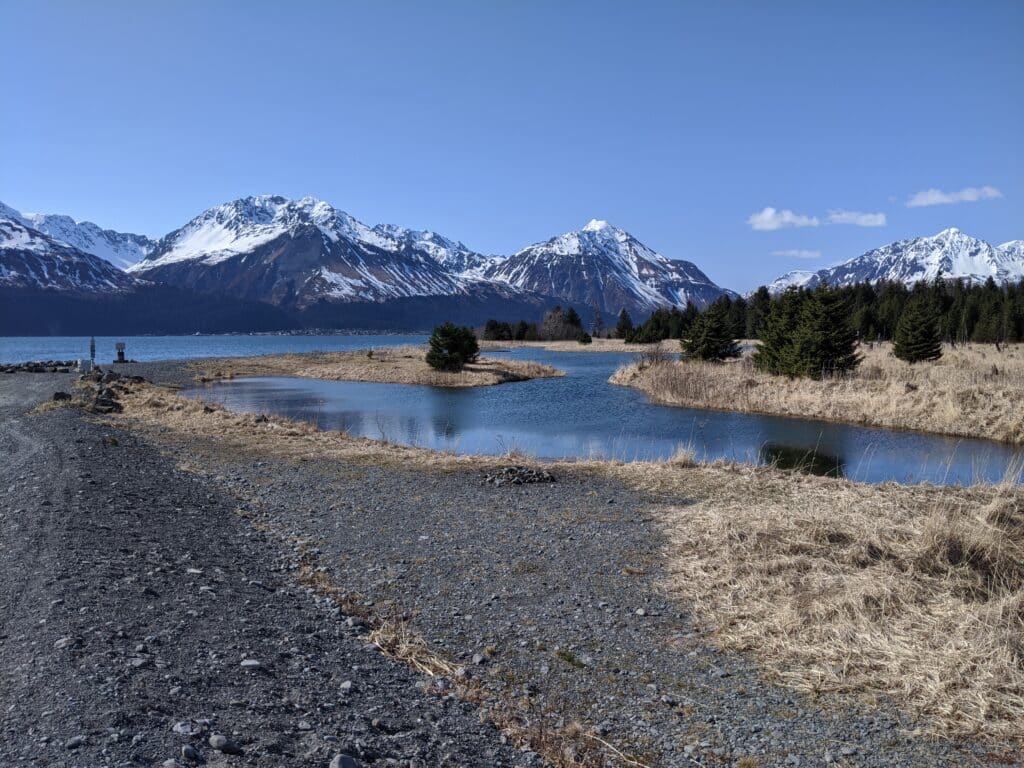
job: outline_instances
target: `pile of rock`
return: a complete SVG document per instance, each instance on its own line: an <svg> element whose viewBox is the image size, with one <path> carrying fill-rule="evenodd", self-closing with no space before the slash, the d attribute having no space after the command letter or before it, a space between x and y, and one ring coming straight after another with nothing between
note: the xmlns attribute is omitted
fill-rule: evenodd
<svg viewBox="0 0 1024 768"><path fill-rule="evenodd" d="M30 361L21 363L0 365L0 373L68 373L78 365L77 361L73 360L68 361L62 360L49 360L47 361Z"/></svg>
<svg viewBox="0 0 1024 768"><path fill-rule="evenodd" d="M555 478L550 472L523 466L508 466L494 473L485 475L485 482L497 486L501 486L509 484L518 485L533 483L548 483L555 482Z"/></svg>
<svg viewBox="0 0 1024 768"><path fill-rule="evenodd" d="M140 383L146 380L140 376L127 376L111 371L105 372L98 368L79 377L80 381L92 385L83 389L87 394L85 398L85 408L91 412L105 414L122 412L123 407L119 400L119 394L125 390L125 385L129 383ZM66 392L54 392L53 401L67 401L72 399L72 395Z"/></svg>

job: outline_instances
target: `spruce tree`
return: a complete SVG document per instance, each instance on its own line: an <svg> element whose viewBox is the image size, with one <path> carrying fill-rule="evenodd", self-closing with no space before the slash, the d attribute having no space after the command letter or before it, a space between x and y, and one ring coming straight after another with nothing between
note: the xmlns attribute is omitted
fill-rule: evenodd
<svg viewBox="0 0 1024 768"><path fill-rule="evenodd" d="M730 316L730 306L727 300L715 302L693 322L688 333L681 343L684 354L687 358L718 362L728 358L739 356L740 351L735 339Z"/></svg>
<svg viewBox="0 0 1024 768"><path fill-rule="evenodd" d="M429 347L426 357L426 361L432 368L447 371L459 371L468 363L473 362L477 359L479 351L478 342L471 328L458 326L450 322L435 327L429 341Z"/></svg>
<svg viewBox="0 0 1024 768"><path fill-rule="evenodd" d="M760 344L753 358L755 367L765 372L792 377L808 377L819 379L825 376L847 373L856 368L861 359L857 351L857 334L852 322L849 305L842 292L823 286L813 291L789 289L774 301L763 331Z"/></svg>
<svg viewBox="0 0 1024 768"><path fill-rule="evenodd" d="M940 359L942 350L938 311L934 303L925 296L918 296L910 300L904 310L896 326L893 350L896 357L910 363Z"/></svg>
<svg viewBox="0 0 1024 768"><path fill-rule="evenodd" d="M773 301L769 312L763 323L760 336L761 341L753 356L754 366L759 370L768 373L793 377L800 375L792 344L793 338L800 320L800 312L808 293L796 287L787 290Z"/></svg>
<svg viewBox="0 0 1024 768"><path fill-rule="evenodd" d="M627 310L624 307L619 314L615 332L615 337L622 339L628 338L633 333L633 322Z"/></svg>
<svg viewBox="0 0 1024 768"><path fill-rule="evenodd" d="M857 334L850 317L849 305L840 292L822 285L808 295L801 308L798 323L791 341L795 375L818 379L828 376L840 375L853 371L860 363L861 357L857 351Z"/></svg>

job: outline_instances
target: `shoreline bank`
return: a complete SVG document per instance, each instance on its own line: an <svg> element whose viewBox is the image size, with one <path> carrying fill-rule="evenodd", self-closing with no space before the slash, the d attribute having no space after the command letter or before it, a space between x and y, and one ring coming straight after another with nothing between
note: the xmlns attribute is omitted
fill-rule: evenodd
<svg viewBox="0 0 1024 768"><path fill-rule="evenodd" d="M860 367L848 377L819 380L791 379L755 371L749 357L723 363L704 363L697 361L661 361L646 365L635 362L620 367L608 380L611 384L636 388L656 403L673 406L820 420L854 425L987 440L1014 446L1024 445L1024 411L1018 405L1024 401L1024 345L1006 346L1001 353L978 344L949 350L938 363L907 364L892 357L888 343L862 350L866 356Z"/></svg>

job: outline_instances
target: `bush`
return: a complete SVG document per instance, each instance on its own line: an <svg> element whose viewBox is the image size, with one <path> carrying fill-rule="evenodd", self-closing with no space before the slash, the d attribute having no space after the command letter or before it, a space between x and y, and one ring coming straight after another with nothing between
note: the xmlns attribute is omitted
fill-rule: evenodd
<svg viewBox="0 0 1024 768"><path fill-rule="evenodd" d="M426 356L426 362L434 369L446 371L459 371L468 363L475 362L479 353L479 348L477 340L471 328L458 326L449 322L439 326L435 327L429 341L429 349Z"/></svg>
<svg viewBox="0 0 1024 768"><path fill-rule="evenodd" d="M925 295L913 298L909 301L896 326L893 349L895 356L909 363L936 360L942 356L941 340L939 326L939 314L932 302Z"/></svg>
<svg viewBox="0 0 1024 768"><path fill-rule="evenodd" d="M592 338L590 334L585 331L582 331L577 335L576 339L579 344L592 344Z"/></svg>

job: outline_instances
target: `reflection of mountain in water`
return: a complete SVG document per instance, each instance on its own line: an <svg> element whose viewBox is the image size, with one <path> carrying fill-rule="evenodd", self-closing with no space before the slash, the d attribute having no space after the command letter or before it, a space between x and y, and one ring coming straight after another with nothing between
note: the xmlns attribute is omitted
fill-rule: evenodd
<svg viewBox="0 0 1024 768"><path fill-rule="evenodd" d="M841 458L820 453L812 449L801 448L774 443L764 443L760 449L759 454L761 462L786 470L791 470L820 476L839 477L845 477L845 463Z"/></svg>

